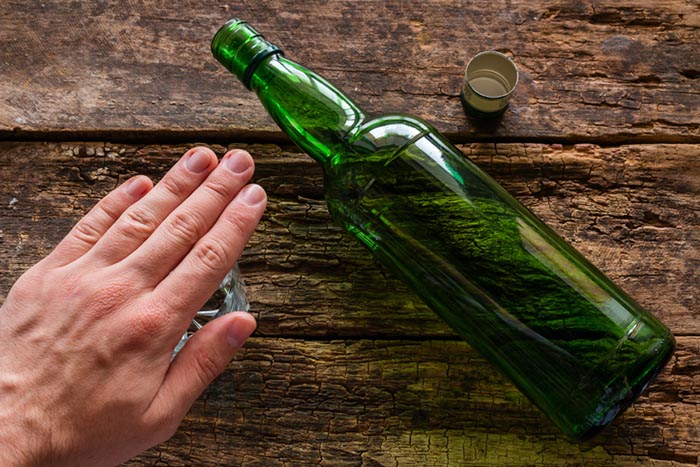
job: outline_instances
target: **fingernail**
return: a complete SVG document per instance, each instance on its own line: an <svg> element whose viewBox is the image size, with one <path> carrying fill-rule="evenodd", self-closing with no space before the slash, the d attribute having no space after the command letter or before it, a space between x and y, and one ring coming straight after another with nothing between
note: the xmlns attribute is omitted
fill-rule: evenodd
<svg viewBox="0 0 700 467"><path fill-rule="evenodd" d="M264 189L258 185L252 184L245 187L240 193L241 200L246 204L250 206L254 206L262 202L266 197Z"/></svg>
<svg viewBox="0 0 700 467"><path fill-rule="evenodd" d="M137 176L130 179L124 184L124 188L127 193L134 198L138 198L144 195L152 186L150 181L147 177L141 176Z"/></svg>
<svg viewBox="0 0 700 467"><path fill-rule="evenodd" d="M200 173L207 169L210 166L212 159L210 151L205 148L196 148L189 156L185 161L185 165L187 169L194 173Z"/></svg>
<svg viewBox="0 0 700 467"><path fill-rule="evenodd" d="M237 174L241 174L247 171L251 166L251 160L249 154L243 151L233 151L228 154L224 161L224 164L228 169Z"/></svg>
<svg viewBox="0 0 700 467"><path fill-rule="evenodd" d="M239 318L232 322L227 330L226 339L231 347L237 349L242 347L256 328L256 324L253 319Z"/></svg>

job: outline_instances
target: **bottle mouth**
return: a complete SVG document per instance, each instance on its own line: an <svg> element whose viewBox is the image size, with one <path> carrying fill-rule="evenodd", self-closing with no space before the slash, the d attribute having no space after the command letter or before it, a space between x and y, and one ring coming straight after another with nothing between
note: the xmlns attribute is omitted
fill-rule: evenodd
<svg viewBox="0 0 700 467"><path fill-rule="evenodd" d="M279 48L265 40L262 35L249 25L246 21L238 19L231 19L224 24L214 36L211 43L211 51L215 58L230 71L237 76L248 89L254 72L258 65L266 58L273 54L284 54Z"/></svg>
<svg viewBox="0 0 700 467"><path fill-rule="evenodd" d="M245 21L236 18L228 20L223 26L222 25L214 36L211 43L211 51L215 58L228 69L233 59L233 54L230 53L230 49L225 46L232 42L236 31L241 25L247 24Z"/></svg>

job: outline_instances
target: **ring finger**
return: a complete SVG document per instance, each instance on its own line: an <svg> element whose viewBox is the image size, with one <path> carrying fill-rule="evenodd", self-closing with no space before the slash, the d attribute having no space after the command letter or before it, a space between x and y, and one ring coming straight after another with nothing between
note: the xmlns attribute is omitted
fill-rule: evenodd
<svg viewBox="0 0 700 467"><path fill-rule="evenodd" d="M174 210L170 214L144 243L125 260L123 265L128 269L137 270L141 276L147 278L151 286L155 286L187 255L194 244L209 231L224 210L249 180L253 173L254 162L251 156L245 151L235 150L226 154L219 165L190 197Z"/></svg>

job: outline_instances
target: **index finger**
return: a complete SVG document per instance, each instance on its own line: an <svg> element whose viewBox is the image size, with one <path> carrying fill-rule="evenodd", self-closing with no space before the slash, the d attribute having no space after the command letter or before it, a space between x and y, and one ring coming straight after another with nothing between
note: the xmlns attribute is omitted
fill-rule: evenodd
<svg viewBox="0 0 700 467"><path fill-rule="evenodd" d="M46 259L47 263L59 266L63 266L76 260L89 251L128 208L142 198L153 186L152 181L143 175L131 178L101 199L71 230Z"/></svg>

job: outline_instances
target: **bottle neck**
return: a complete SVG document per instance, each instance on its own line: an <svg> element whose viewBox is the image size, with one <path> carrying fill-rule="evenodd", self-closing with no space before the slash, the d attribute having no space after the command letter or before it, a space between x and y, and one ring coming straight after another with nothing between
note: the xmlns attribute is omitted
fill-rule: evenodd
<svg viewBox="0 0 700 467"><path fill-rule="evenodd" d="M214 56L247 86L257 94L265 108L282 130L303 150L318 162L325 165L336 155L350 150L349 134L365 120L365 114L354 102L320 76L296 63L281 56L280 51L244 22L232 19L215 36L211 46Z"/></svg>
<svg viewBox="0 0 700 467"><path fill-rule="evenodd" d="M284 57L272 56L261 64L252 77L251 86L268 112L284 132L303 150L318 162L325 165L334 155L350 150L350 135L366 118L365 113L348 97L320 76Z"/></svg>

